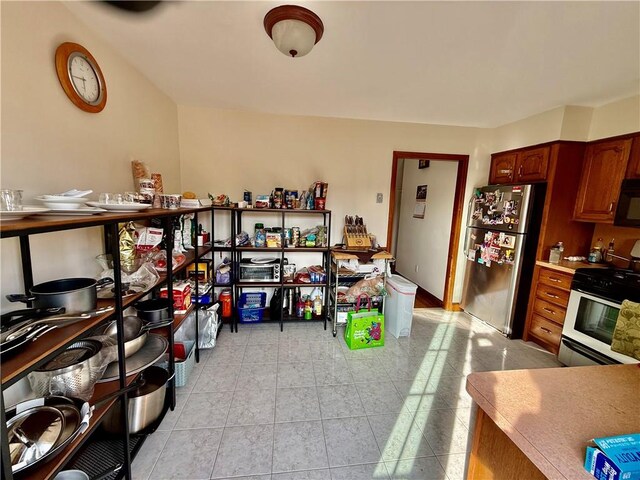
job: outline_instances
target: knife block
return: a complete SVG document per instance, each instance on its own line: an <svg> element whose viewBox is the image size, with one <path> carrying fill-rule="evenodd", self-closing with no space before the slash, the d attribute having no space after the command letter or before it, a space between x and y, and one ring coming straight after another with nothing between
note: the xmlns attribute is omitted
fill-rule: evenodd
<svg viewBox="0 0 640 480"><path fill-rule="evenodd" d="M344 242L349 250L369 250L371 247L371 241L366 226L362 225L359 226L347 225L344 228Z"/></svg>

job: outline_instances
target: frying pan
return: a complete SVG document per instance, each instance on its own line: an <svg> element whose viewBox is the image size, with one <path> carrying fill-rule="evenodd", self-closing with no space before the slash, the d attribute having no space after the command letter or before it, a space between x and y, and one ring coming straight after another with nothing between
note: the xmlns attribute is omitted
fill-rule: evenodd
<svg viewBox="0 0 640 480"><path fill-rule="evenodd" d="M108 395L100 399L91 407L83 400L59 396L50 396L27 401L19 404L6 411L7 425L11 425L13 418L27 411L32 415L37 415L43 410L57 410L64 419L64 425L51 448L44 452L38 457L27 458L20 463L15 463L12 457L12 473L15 474L50 460L58 454L81 433L85 430L88 425L84 420L88 422L89 414L92 410L126 392L137 389L141 386L137 381L129 386ZM12 449L16 442L10 438L9 448ZM28 436L26 441L33 441ZM42 431L47 430L45 424Z"/></svg>
<svg viewBox="0 0 640 480"><path fill-rule="evenodd" d="M124 332L124 344L125 358L128 358L140 350L144 345L147 339L148 331L156 326L149 324L145 325L141 318L135 316L126 316L123 318ZM116 340L117 340L117 324L115 320L107 325L102 329L101 334L109 336Z"/></svg>

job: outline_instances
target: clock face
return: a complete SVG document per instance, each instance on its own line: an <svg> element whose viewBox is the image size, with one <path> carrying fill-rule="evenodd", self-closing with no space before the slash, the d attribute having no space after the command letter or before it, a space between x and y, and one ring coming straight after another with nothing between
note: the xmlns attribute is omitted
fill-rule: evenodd
<svg viewBox="0 0 640 480"><path fill-rule="evenodd" d="M69 57L68 66L68 72L75 91L85 102L91 105L98 103L101 91L100 82L94 68L85 56L79 53L74 53Z"/></svg>
<svg viewBox="0 0 640 480"><path fill-rule="evenodd" d="M87 49L76 43L66 42L59 45L55 54L55 65L58 78L63 91L75 106L88 113L99 113L104 109L107 101L107 90L105 80L98 62Z"/></svg>

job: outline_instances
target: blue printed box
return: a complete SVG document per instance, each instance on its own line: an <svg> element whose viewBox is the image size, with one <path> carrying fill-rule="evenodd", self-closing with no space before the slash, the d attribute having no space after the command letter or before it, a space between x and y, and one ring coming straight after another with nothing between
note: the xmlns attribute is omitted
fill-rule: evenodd
<svg viewBox="0 0 640 480"><path fill-rule="evenodd" d="M630 434L610 437L597 438L593 440L595 447L589 446L587 448L585 462L585 469L591 473L597 480L640 480L640 434Z"/></svg>

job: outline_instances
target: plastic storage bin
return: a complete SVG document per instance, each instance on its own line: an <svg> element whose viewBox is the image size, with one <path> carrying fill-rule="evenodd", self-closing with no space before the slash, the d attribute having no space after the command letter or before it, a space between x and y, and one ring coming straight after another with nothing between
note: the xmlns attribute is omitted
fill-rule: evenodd
<svg viewBox="0 0 640 480"><path fill-rule="evenodd" d="M398 275L394 275L387 278L386 284L387 296L385 299L384 309L386 328L387 332L397 338L401 336L409 336L411 331L413 312L417 285Z"/></svg>
<svg viewBox="0 0 640 480"><path fill-rule="evenodd" d="M175 361L175 383L176 387L185 387L191 372L195 365L195 341L185 340L183 342L188 353L184 361ZM168 361L163 361L156 364L163 368L168 369L169 365Z"/></svg>
<svg viewBox="0 0 640 480"><path fill-rule="evenodd" d="M240 323L252 323L261 322L263 318L266 302L266 292L252 292L250 293L242 293L238 302L238 314Z"/></svg>

